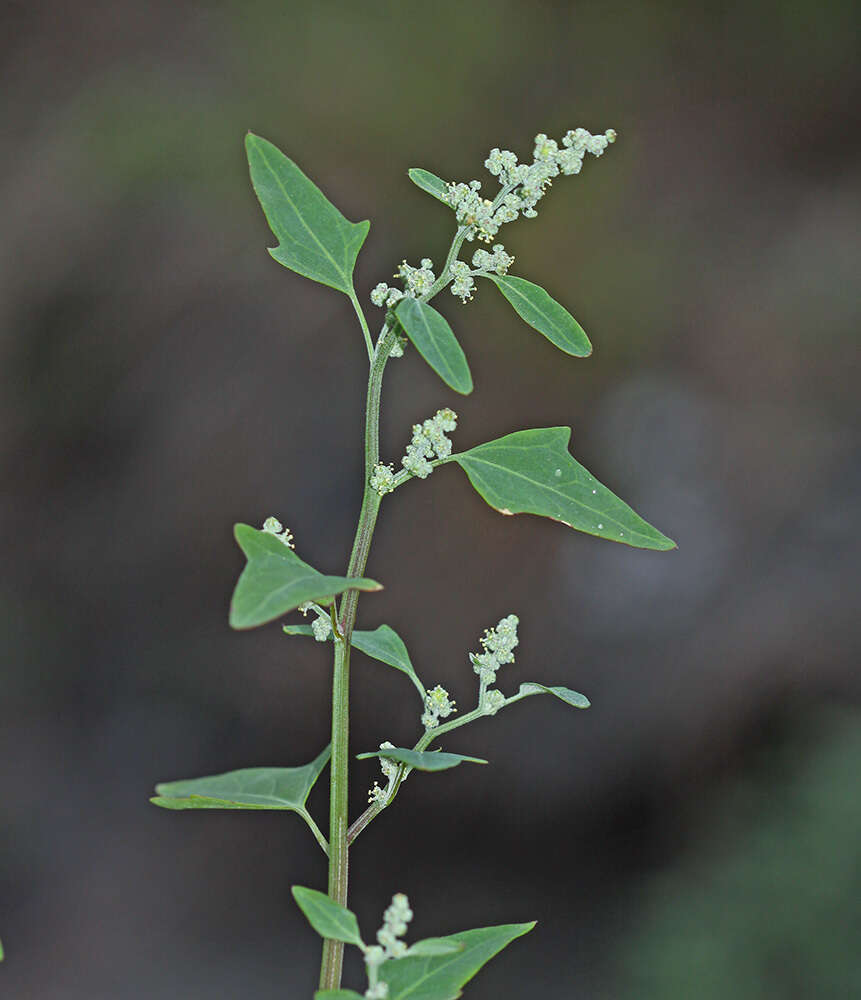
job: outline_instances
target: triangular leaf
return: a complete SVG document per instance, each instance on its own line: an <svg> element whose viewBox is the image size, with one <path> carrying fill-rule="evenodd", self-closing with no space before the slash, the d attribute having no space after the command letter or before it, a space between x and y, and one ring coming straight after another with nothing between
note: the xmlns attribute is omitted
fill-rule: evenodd
<svg viewBox="0 0 861 1000"><path fill-rule="evenodd" d="M404 298L398 303L395 312L402 327L421 355L446 384L461 394L469 394L473 388L472 378L465 355L445 318L428 304L413 298Z"/></svg>
<svg viewBox="0 0 861 1000"><path fill-rule="evenodd" d="M328 745L315 760L304 766L292 768L274 767L258 767L242 769L221 774L160 784L156 785L156 796L150 800L158 806L174 810L197 809L272 809L304 812L306 802L311 790L331 757Z"/></svg>
<svg viewBox="0 0 861 1000"><path fill-rule="evenodd" d="M332 900L325 894L316 890L294 885L291 890L295 900L315 931L324 938L341 941L361 947L363 944L355 914L345 907Z"/></svg>
<svg viewBox="0 0 861 1000"><path fill-rule="evenodd" d="M415 672L405 645L399 635L387 625L381 625L373 630L354 630L352 634L351 645L368 656L401 671L408 676L424 699L426 690ZM313 631L310 625L285 625L282 630L289 635L313 636Z"/></svg>
<svg viewBox="0 0 861 1000"><path fill-rule="evenodd" d="M519 691L520 695L525 696L546 693L550 693L571 706L581 709L589 708L591 704L588 698L582 694L566 687L557 686L551 687L533 682L522 683Z"/></svg>
<svg viewBox="0 0 861 1000"><path fill-rule="evenodd" d="M363 1000L363 995L348 989L317 991L314 994L314 1000Z"/></svg>
<svg viewBox="0 0 861 1000"><path fill-rule="evenodd" d="M251 628L277 618L307 601L329 603L334 596L348 589L372 591L381 589L381 585L370 579L324 576L304 562L276 535L239 523L235 527L235 538L249 560L239 579L232 598L230 612L230 625L237 629Z"/></svg>
<svg viewBox="0 0 861 1000"><path fill-rule="evenodd" d="M525 322L543 335L562 351L572 356L585 357L591 354L592 346L581 326L567 310L555 300L540 286L520 277L510 276L500 276L489 274L488 278L493 281Z"/></svg>
<svg viewBox="0 0 861 1000"><path fill-rule="evenodd" d="M383 750L358 754L356 759L367 759L375 757L394 760L417 770L428 771L440 771L454 767L463 762L471 762L481 764L487 764L487 760L468 756L438 751L419 751L403 748L388 748Z"/></svg>
<svg viewBox="0 0 861 1000"><path fill-rule="evenodd" d="M529 513L552 518L580 531L639 548L666 550L676 548L675 543L651 526L572 458L568 451L571 430L565 426L519 431L453 456L451 460L458 462L467 474L473 486L488 504L504 514Z"/></svg>
<svg viewBox="0 0 861 1000"><path fill-rule="evenodd" d="M411 168L408 172L409 179L418 187L438 200L450 207L451 206L448 200L448 186L445 181L429 171L422 168Z"/></svg>
<svg viewBox="0 0 861 1000"><path fill-rule="evenodd" d="M246 138L246 148L253 186L273 233L279 241L279 246L269 251L275 260L302 275L330 286L349 295L353 294L352 276L357 256L369 230L369 222L352 223L348 221L296 164L271 143L259 136L249 133Z"/></svg>
<svg viewBox="0 0 861 1000"><path fill-rule="evenodd" d="M476 929L454 934L442 939L455 941L463 946L459 952L446 955L427 957L411 956L385 962L380 969L380 978L389 985L388 1000L455 1000L462 988L488 961L515 939L530 931L536 925L532 922Z"/></svg>

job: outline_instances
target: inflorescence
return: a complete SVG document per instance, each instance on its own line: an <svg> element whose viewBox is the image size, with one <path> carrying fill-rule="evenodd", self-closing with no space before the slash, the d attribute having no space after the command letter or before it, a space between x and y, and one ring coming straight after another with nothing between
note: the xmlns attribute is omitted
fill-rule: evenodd
<svg viewBox="0 0 861 1000"><path fill-rule="evenodd" d="M269 516L264 522L262 528L264 532L272 534L276 537L291 550L295 548L291 531L283 526L279 520L273 516Z"/></svg>
<svg viewBox="0 0 861 1000"><path fill-rule="evenodd" d="M387 984L378 978L378 969L386 960L403 958L408 952L407 944L401 939L407 932L408 924L413 920L413 912L410 907L409 900L405 894L397 893L392 898L391 904L386 910L383 917L383 923L376 936L378 944L364 948L364 957L370 986L364 994L365 1000L387 1000L389 995Z"/></svg>
<svg viewBox="0 0 861 1000"><path fill-rule="evenodd" d="M311 624L312 633L315 640L319 642L324 642L328 640L333 632L331 614L326 610L316 605L312 602L306 602L298 606L298 609L305 617L310 610L316 611L316 618Z"/></svg>
<svg viewBox="0 0 861 1000"><path fill-rule="evenodd" d="M426 419L423 423L413 425L411 442L407 447L401 463L404 470L411 475L423 479L427 478L433 470L432 461L450 458L452 451L452 442L446 435L454 431L457 425L457 414L449 408L442 408L431 418ZM381 496L394 490L396 483L396 475L392 464L376 463L369 483Z"/></svg>
<svg viewBox="0 0 861 1000"><path fill-rule="evenodd" d="M480 641L483 652L469 654L475 672L480 678L480 706L486 714L493 715L505 704L505 696L498 690L489 688L496 680L496 674L501 665L514 662L515 658L513 651L519 642L517 634L519 619L513 614L500 620L495 628L486 630Z"/></svg>
<svg viewBox="0 0 861 1000"><path fill-rule="evenodd" d="M380 763L383 776L387 783L386 788L381 788L378 782L375 782L368 795L369 804L377 803L385 805L392 790L400 768L397 762L385 757L379 757ZM393 744L389 741L380 744L379 750L395 749Z"/></svg>
<svg viewBox="0 0 861 1000"><path fill-rule="evenodd" d="M440 718L445 718L456 712L455 703L450 697L449 693L439 684L425 695L425 711L420 720L427 730L438 727Z"/></svg>
<svg viewBox="0 0 861 1000"><path fill-rule="evenodd" d="M536 207L556 175L578 175L587 154L599 157L617 137L614 129L595 135L582 127L568 131L559 144L542 132L535 136L532 163L519 163L515 154L509 150L491 149L484 165L502 186L493 200L481 196L481 181L449 182L446 197L461 229L461 239L492 243L502 225L522 217L533 218L537 216ZM441 277L451 284L451 292L465 302L473 297L474 275L505 274L515 258L506 253L502 244L494 244L492 254L482 250L473 255L471 265L456 259ZM395 275L405 284L403 291L380 282L370 294L373 305L392 308L404 297L420 298L432 291L437 281L430 259L424 258L417 269L403 261ZM391 356L403 354L399 343Z"/></svg>

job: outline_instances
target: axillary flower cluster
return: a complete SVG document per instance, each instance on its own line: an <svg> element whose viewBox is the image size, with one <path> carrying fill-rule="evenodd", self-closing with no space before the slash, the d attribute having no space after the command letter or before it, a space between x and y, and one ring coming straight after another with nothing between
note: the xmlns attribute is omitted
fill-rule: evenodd
<svg viewBox="0 0 861 1000"><path fill-rule="evenodd" d="M595 136L583 127L567 131L559 143L542 132L535 136L532 163L519 163L515 153L497 148L491 150L484 165L499 182L500 189L492 200L482 196L482 181L449 182L445 199L455 213L460 230L461 242L477 240L491 244L502 226L521 217L533 218L538 215L536 207L556 176L580 174L586 154L599 157L617 137L613 128ZM450 284L451 293L465 302L472 298L477 275L506 274L514 260L501 243L493 245L492 252L481 249L473 254L470 263L457 259L450 262L438 281L429 258L422 259L417 269L403 260L394 276L400 279L404 287L400 289L380 281L369 295L375 306L391 308L405 297L422 298L437 289L437 283ZM398 344L392 356L402 355L402 345Z"/></svg>
<svg viewBox="0 0 861 1000"><path fill-rule="evenodd" d="M502 665L514 662L515 658L513 651L519 642L517 632L519 620L514 614L502 618L494 628L486 629L480 641L482 653L469 653L469 658L479 679L479 699L476 713L480 715L494 715L506 703L506 697L500 690L490 688L496 682L496 673ZM456 712L455 703L442 685L438 685L425 696L425 710L421 720L427 731L440 726L440 720Z"/></svg>
<svg viewBox="0 0 861 1000"><path fill-rule="evenodd" d="M424 712L420 719L426 733L415 749L425 749L437 734L436 729L444 732L485 716L495 715L509 700L500 690L493 688L498 670L502 665L515 662L514 649L519 643L517 631L520 619L511 613L499 621L495 627L486 630L480 640L481 652L467 654L479 681L478 703L475 709L441 728L442 721L457 712L456 704L446 689L439 684L424 693ZM386 787L381 787L377 781L369 791L369 803L384 807L391 801L399 783L406 779L410 769L381 754L379 760ZM395 749L390 742L380 744L379 750Z"/></svg>
<svg viewBox="0 0 861 1000"><path fill-rule="evenodd" d="M449 408L441 408L435 415L412 427L412 438L401 461L403 470L409 475L424 479L428 477L433 470L432 460L443 460L450 457L452 452L452 441L446 436L457 428L457 414ZM375 467L370 480L371 487L382 496L394 490L397 484L395 471L392 464L378 463Z"/></svg>
<svg viewBox="0 0 861 1000"><path fill-rule="evenodd" d="M378 944L364 947L364 959L368 976L369 986L364 995L365 1000L387 1000L389 993L387 984L378 978L378 969L385 961L404 957L408 952L408 946L401 938L405 935L413 916L408 897L402 893L396 893L392 898L391 904L386 910L383 917L383 923L376 936Z"/></svg>

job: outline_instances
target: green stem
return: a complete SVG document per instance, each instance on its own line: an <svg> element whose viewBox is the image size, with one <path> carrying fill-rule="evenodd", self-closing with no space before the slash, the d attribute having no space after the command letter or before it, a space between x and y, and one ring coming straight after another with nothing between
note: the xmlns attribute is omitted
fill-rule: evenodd
<svg viewBox="0 0 861 1000"><path fill-rule="evenodd" d="M348 590L340 604L338 625L342 640L335 641L332 700L332 752L330 768L330 820L328 893L331 899L343 906L347 906L349 854L347 835L348 815L349 717L349 670L351 638L356 618L359 594L358 590ZM366 565L381 500L381 496L370 485L370 478L379 459L379 413L383 372L396 335L394 329L385 326L371 359L366 408L364 482L363 500L353 547L346 576L361 576ZM323 946L320 982L320 990L334 990L340 987L343 958L343 942L326 939Z"/></svg>
<svg viewBox="0 0 861 1000"><path fill-rule="evenodd" d="M349 716L349 666L352 634L356 618L359 595L358 590L348 590L339 606L338 622L341 639L336 640L333 672L330 783L330 821L328 895L343 906L347 905L349 856L348 815ZM382 497L369 485L375 466L379 461L379 414L383 373L396 337L397 324L386 321L374 349L365 316L354 290L350 297L362 328L370 360L370 369L366 405L364 483L362 506L347 572L347 576L361 576L365 568ZM320 981L320 990L334 990L340 987L343 958L343 943L326 939L323 946ZM466 228L460 227L454 237L441 275L422 300L427 301L447 283L450 267L465 239Z"/></svg>

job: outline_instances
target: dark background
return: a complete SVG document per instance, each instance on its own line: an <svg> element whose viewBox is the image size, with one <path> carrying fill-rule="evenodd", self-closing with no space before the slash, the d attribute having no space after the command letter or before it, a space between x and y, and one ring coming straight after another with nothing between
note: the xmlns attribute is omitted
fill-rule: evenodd
<svg viewBox="0 0 861 1000"><path fill-rule="evenodd" d="M427 683L443 682L469 708L475 680L465 655L483 629L513 610L522 620L518 660L499 677L508 692L527 679L567 684L591 696L587 714L536 698L452 736L447 748L489 757L492 766L415 777L352 852L352 904L370 932L394 890L411 895L415 936L538 917L540 926L481 973L470 998L848 998L860 995L861 838L857 501L861 492L858 421L859 21L855 4L484 3L88 2L4 2L0 16L3 155L0 159L0 516L2 520L0 723L0 992L14 1000L310 997L319 945L289 897L290 884L323 885L324 858L293 815L163 813L146 802L154 782L246 766L308 762L327 741L328 651L271 627L240 635L227 629L227 601L242 562L231 525L276 514L294 531L301 556L328 573L345 567L360 498L365 349L346 297L280 268L265 252L273 242L248 183L241 138L251 127L294 157L350 219L373 221L356 273L361 300L403 257L443 259L453 218L406 179L414 164L454 179L481 177L488 148L498 145L528 156L535 132L617 128L618 144L551 189L537 219L505 228L516 272L540 281L576 314L596 346L587 362L559 355L485 286L466 308L447 294L439 300L469 354L477 391L455 398L413 352L389 367L383 405L383 454L397 460L413 423L446 404L459 410L458 449L527 426L572 425L575 457L680 545L676 553L651 553L607 544L535 518L502 518L484 505L453 466L387 500L368 570L387 590L362 599L360 623L396 627ZM401 675L355 655L354 749L415 739L414 693ZM377 774L369 761L354 767L354 810ZM311 800L321 822L327 810L322 786Z"/></svg>

